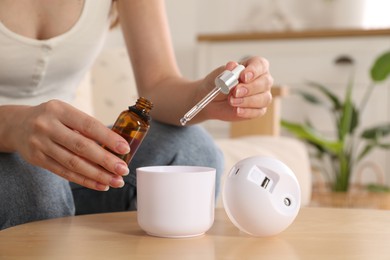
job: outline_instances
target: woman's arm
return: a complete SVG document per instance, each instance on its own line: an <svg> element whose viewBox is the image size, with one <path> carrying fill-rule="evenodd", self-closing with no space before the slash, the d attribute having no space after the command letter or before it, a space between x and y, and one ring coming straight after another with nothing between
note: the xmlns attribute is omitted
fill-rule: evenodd
<svg viewBox="0 0 390 260"><path fill-rule="evenodd" d="M152 101L155 107L152 112L153 119L172 124L180 124L179 119L214 87L214 80L226 67L221 66L199 81L188 81L181 76L174 55L163 0L134 1L118 0L118 10L121 23L132 65L139 93ZM190 122L194 123L208 119L237 120L256 117L264 114L267 106L272 98L270 91L272 80L268 68L268 62L264 59L255 57L243 62L246 68L241 75L239 84L229 96L220 95ZM227 69L233 69L237 63L231 62L226 65Z"/></svg>

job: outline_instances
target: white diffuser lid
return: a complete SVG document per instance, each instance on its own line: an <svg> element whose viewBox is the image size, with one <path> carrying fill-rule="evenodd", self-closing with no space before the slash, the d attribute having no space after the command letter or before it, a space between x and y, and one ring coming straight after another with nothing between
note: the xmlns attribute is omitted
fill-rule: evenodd
<svg viewBox="0 0 390 260"><path fill-rule="evenodd" d="M236 163L230 171L224 183L223 192L223 202L226 213L235 226L242 231L254 236L270 236L278 234L287 228L295 219L300 209L301 191L296 177L290 168L280 161L274 158L261 156L254 156L242 160Z"/></svg>

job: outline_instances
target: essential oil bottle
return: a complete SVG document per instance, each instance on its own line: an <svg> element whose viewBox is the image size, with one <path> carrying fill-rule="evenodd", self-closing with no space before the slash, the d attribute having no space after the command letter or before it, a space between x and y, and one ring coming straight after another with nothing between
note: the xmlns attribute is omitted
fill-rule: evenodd
<svg viewBox="0 0 390 260"><path fill-rule="evenodd" d="M130 152L124 155L115 153L118 157L122 159L128 164L131 160L142 142L148 131L150 126L150 115L149 113L153 106L153 105L147 98L141 97L137 100L135 105L128 107L128 110L121 112L113 126L112 130L120 135L128 141L130 148Z"/></svg>

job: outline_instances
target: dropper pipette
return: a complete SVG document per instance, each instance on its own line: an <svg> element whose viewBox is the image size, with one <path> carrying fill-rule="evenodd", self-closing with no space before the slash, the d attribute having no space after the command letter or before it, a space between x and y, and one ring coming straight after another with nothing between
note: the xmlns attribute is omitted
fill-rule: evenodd
<svg viewBox="0 0 390 260"><path fill-rule="evenodd" d="M242 65L238 65L233 71L226 70L219 75L215 80L215 88L208 93L210 94L207 95L186 113L180 120L180 122L183 126L189 121L197 114L208 104L221 92L225 94L228 94L232 88L238 84L238 80L240 73L246 68Z"/></svg>

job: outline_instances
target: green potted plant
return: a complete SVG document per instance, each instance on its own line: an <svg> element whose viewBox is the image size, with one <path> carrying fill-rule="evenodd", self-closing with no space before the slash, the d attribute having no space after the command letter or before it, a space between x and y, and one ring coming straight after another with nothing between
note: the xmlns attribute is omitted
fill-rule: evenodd
<svg viewBox="0 0 390 260"><path fill-rule="evenodd" d="M386 143L384 139L390 132L390 122L374 126L364 129L358 128L362 121L361 115L367 104L373 89L381 82L385 81L390 76L390 50L376 58L371 68L370 72L371 84L367 87L366 92L360 104L356 105L352 98L352 94L354 87L353 80L350 80L346 89L343 99L340 98L324 85L314 82L309 82L307 86L311 88L312 92L301 90L296 92L306 101L313 105L319 105L329 109L330 116L333 118L335 134L333 138L327 137L315 128L311 122L298 123L285 120L281 120L281 126L289 132L298 138L305 141L315 152L311 158L320 160L323 169L319 169L325 173L326 180L333 191L338 191L345 192L349 190L350 186L351 175L359 162L375 149L390 149L390 143ZM313 94L314 90L318 95ZM324 99L329 102L323 102Z"/></svg>

